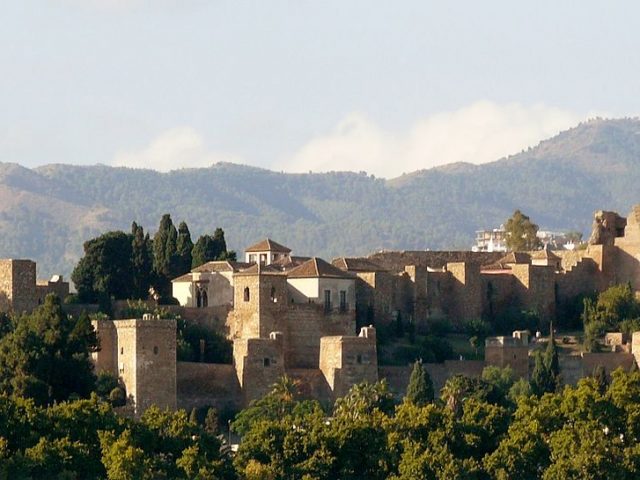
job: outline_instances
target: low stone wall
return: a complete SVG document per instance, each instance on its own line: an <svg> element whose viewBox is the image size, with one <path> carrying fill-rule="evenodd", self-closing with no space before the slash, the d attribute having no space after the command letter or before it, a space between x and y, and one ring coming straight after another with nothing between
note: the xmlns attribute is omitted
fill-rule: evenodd
<svg viewBox="0 0 640 480"><path fill-rule="evenodd" d="M441 389L449 378L457 374L460 374L471 377L480 377L485 366L484 361L456 360L457 361L446 361L443 363L426 363L424 364L432 380L434 387L435 395L438 396ZM379 379L386 379L390 390L398 399L405 395L413 365L406 366L391 366L379 367Z"/></svg>
<svg viewBox="0 0 640 480"><path fill-rule="evenodd" d="M184 362L177 362L177 398L178 408L182 408L188 411L194 408L212 406L219 410L238 410L241 406L242 395L234 367L226 364L215 364Z"/></svg>

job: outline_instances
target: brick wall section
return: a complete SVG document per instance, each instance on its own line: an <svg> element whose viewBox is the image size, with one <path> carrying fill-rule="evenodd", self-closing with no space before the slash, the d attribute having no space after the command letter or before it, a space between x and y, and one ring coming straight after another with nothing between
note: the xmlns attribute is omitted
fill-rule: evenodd
<svg viewBox="0 0 640 480"><path fill-rule="evenodd" d="M210 406L215 407L218 411L229 410L239 410L242 406L242 395L235 369L232 365L182 362L177 362L177 406L188 411L194 408L206 407Z"/></svg>

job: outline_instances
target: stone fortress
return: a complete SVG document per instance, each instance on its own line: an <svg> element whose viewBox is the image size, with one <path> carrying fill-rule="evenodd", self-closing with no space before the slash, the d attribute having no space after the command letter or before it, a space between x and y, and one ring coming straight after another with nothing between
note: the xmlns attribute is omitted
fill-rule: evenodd
<svg viewBox="0 0 640 480"><path fill-rule="evenodd" d="M378 366L375 326L387 325L399 317L413 324L417 331L426 332L429 318L445 317L455 324L469 319L492 317L512 307L535 311L544 321L552 321L560 309L581 294L590 294L620 283L629 283L636 292L640 291L640 205L625 219L612 212L597 212L590 243L585 250L512 253L453 251L447 252L423 251L379 252L364 258L337 258L330 263L316 257L293 257L290 249L268 239L246 249L244 262L211 261L172 281L174 296L182 305L176 308L186 321L200 323L226 336L233 344L233 364L213 364L176 361L176 321L153 318L94 321L103 348L93 356L97 370L111 371L122 379L130 402L138 412L153 403L170 408L212 407L238 409L267 392L272 384L285 374L299 381L304 395L328 402L345 393L353 384L386 378L393 392L404 393L411 367ZM519 376L529 377L531 343L528 332L514 332L513 336L487 338L484 361L459 360L427 365L437 389L453 374L479 375L486 365L511 366ZM0 261L0 308L31 310L48 291L64 291L62 279L37 286L33 261ZM640 334L634 335L631 342L611 336L612 353L588 353L560 359L564 380L572 383L601 363L609 372L618 366L627 368L640 359Z"/></svg>

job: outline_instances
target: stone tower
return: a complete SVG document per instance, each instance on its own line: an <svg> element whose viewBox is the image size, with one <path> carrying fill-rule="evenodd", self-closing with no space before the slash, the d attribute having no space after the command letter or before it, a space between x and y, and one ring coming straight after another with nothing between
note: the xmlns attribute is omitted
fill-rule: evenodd
<svg viewBox="0 0 640 480"><path fill-rule="evenodd" d="M269 338L271 332L281 331L286 318L288 300L287 279L286 275L275 268L268 266L262 266L258 264L246 270L234 274L234 338Z"/></svg>
<svg viewBox="0 0 640 480"><path fill-rule="evenodd" d="M0 259L0 311L13 311L19 313L26 312L30 312L37 306L36 283L36 263L30 260Z"/></svg>
<svg viewBox="0 0 640 480"><path fill-rule="evenodd" d="M172 319L159 319L147 314L141 319L96 321L92 322L101 344L101 350L93 355L95 369L109 371L121 379L126 389L127 401L136 415L142 414L149 406L154 405L164 408L175 409L177 401L176 382L176 321Z"/></svg>

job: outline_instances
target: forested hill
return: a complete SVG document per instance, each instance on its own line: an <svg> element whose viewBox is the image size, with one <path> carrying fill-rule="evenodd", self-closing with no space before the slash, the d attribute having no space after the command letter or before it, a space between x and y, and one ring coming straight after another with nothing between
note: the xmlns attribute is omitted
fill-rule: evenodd
<svg viewBox="0 0 640 480"><path fill-rule="evenodd" d="M486 165L457 164L416 172L387 181L361 173L286 174L231 164L217 164L209 168L180 170L168 173L101 166L48 165L31 170L12 163L0 163L0 257L29 257L39 261L39 275L46 276L57 271L68 275L80 255L83 241L107 229L129 229L133 220L154 232L163 213L171 213L174 221L186 220L194 237L222 226L230 248L240 251L248 244L268 236L292 248L297 255L316 254L329 258L333 256L365 254L378 249L469 249L476 229L498 226L518 207L543 228L581 230L587 235L595 209L612 209L626 215L634 203L640 203L640 120L617 120L594 120L580 125L519 154Z"/></svg>

